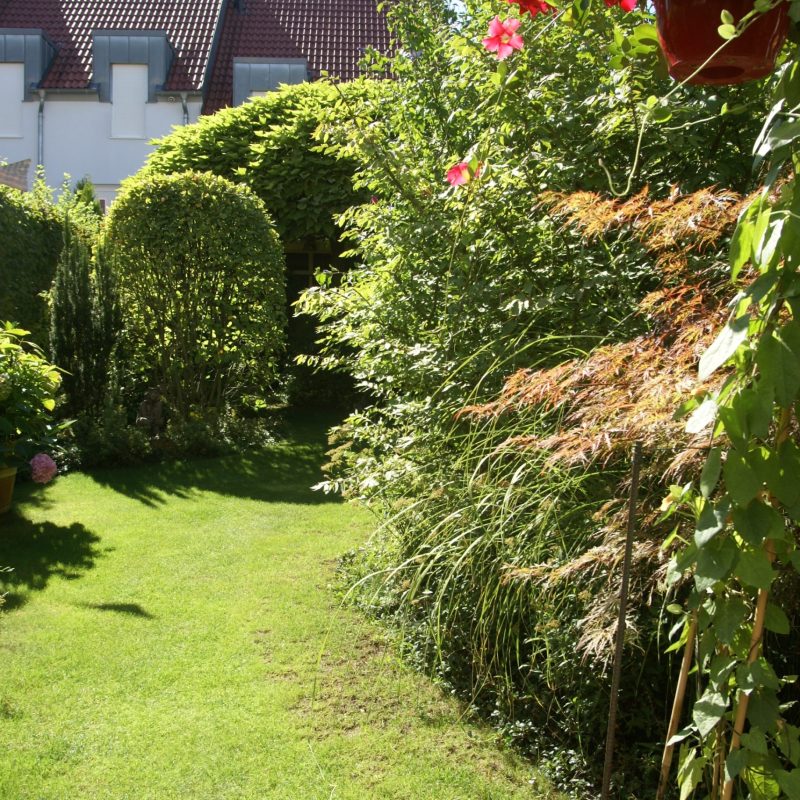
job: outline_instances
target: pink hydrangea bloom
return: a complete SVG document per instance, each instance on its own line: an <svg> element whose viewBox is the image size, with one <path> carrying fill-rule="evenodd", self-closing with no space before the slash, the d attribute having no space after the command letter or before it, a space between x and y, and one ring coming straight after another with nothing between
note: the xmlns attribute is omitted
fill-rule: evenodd
<svg viewBox="0 0 800 800"><path fill-rule="evenodd" d="M490 24L488 34L482 41L483 45L491 52L495 52L495 57L499 60L503 60L512 54L514 50L522 50L524 42L521 35L516 33L521 21L515 18L510 18L503 21L497 15Z"/></svg>
<svg viewBox="0 0 800 800"><path fill-rule="evenodd" d="M32 477L34 481L41 484L45 484L51 481L58 473L58 469L56 464L51 457L43 453L39 453L32 458L30 462Z"/></svg>
<svg viewBox="0 0 800 800"><path fill-rule="evenodd" d="M540 13L555 12L555 8L543 0L506 0L507 3L519 5L520 13L529 13L533 17Z"/></svg>

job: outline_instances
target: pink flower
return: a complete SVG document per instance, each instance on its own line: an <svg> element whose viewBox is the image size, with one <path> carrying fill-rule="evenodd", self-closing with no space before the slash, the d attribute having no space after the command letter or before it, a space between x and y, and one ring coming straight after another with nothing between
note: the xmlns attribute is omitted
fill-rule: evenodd
<svg viewBox="0 0 800 800"><path fill-rule="evenodd" d="M497 15L490 23L488 34L482 41L487 50L494 52L497 60L504 60L515 50L522 50L524 42L521 36L515 32L520 24L520 19L510 18L503 22Z"/></svg>
<svg viewBox="0 0 800 800"><path fill-rule="evenodd" d="M51 481L58 473L58 469L56 464L51 457L43 453L39 453L32 458L30 462L32 477L34 481L41 484L45 484Z"/></svg>
<svg viewBox="0 0 800 800"><path fill-rule="evenodd" d="M482 166L482 162L478 163L474 172L467 161L453 165L447 172L447 180L451 185L456 186L467 184L473 179L479 177Z"/></svg>
<svg viewBox="0 0 800 800"><path fill-rule="evenodd" d="M520 9L520 13L529 13L531 17L535 17L540 13L555 12L556 9L543 0L506 0L507 3L512 4L517 4Z"/></svg>
<svg viewBox="0 0 800 800"><path fill-rule="evenodd" d="M471 171L468 162L461 162L451 167L447 173L447 180L451 185L456 186L463 185L469 183L472 178Z"/></svg>
<svg viewBox="0 0 800 800"><path fill-rule="evenodd" d="M610 8L618 5L620 7L626 12L630 12L635 9L637 4L637 0L604 0L606 6Z"/></svg>

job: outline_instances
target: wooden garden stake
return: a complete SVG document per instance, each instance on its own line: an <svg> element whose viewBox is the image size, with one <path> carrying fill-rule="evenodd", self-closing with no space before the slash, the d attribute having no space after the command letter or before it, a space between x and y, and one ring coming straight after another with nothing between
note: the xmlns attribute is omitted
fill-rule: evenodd
<svg viewBox="0 0 800 800"><path fill-rule="evenodd" d="M668 730L662 759L659 784L655 800L663 800L668 782L674 750L674 744L670 744L670 740L677 733L682 713L689 673L691 666L697 627L697 619L696 612L693 612L685 646Z"/></svg>
<svg viewBox="0 0 800 800"><path fill-rule="evenodd" d="M605 750L605 760L601 799L607 800L609 794L614 751L619 689L621 677L622 660L626 622L627 605L633 540L636 524L636 509L638 497L640 467L642 454L642 446L640 442L636 442L633 449L630 493L629 496L626 544L624 556L617 628L616 632L609 714Z"/></svg>

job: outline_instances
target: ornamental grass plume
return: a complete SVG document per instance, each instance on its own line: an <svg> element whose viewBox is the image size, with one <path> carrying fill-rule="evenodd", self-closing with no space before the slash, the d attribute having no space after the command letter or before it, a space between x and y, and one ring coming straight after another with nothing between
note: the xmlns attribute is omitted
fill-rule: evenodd
<svg viewBox="0 0 800 800"><path fill-rule="evenodd" d="M33 481L40 484L45 484L50 482L58 473L58 467L52 458L48 455L44 453L39 453L32 458L30 462L31 472Z"/></svg>

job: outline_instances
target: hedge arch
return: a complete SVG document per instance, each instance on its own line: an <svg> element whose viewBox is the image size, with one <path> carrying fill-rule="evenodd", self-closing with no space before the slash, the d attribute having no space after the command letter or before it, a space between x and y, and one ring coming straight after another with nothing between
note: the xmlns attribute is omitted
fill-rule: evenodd
<svg viewBox="0 0 800 800"><path fill-rule="evenodd" d="M190 125L179 128L157 142L157 149L149 156L144 172L166 174L188 170L207 171L249 186L264 202L271 213L281 239L287 243L309 240L338 240L334 216L366 198L352 188L354 164L320 148L314 137L314 132L322 120L332 114L348 114L366 97L381 91L381 82L362 79L336 86L323 81L286 86L238 107L225 109Z"/></svg>

